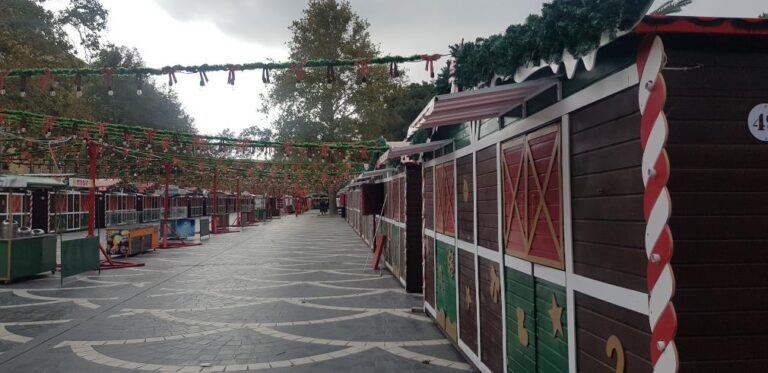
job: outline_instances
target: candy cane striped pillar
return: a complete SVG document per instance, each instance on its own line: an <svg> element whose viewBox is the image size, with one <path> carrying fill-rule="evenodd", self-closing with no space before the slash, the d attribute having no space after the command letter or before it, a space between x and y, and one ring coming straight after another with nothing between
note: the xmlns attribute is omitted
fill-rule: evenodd
<svg viewBox="0 0 768 373"><path fill-rule="evenodd" d="M649 298L649 318L651 330L651 358L655 373L678 372L679 362L676 346L674 342L677 326L676 314L672 300L675 290L675 279L670 262L673 251L673 243L671 231L667 223L671 214L671 206L670 195L666 185L669 179L669 160L665 149L668 133L667 121L663 111L666 99L666 86L661 71L665 62L664 47L660 37L652 35L643 40L639 48L637 59L639 82L639 104L641 115L641 142L643 150L642 163L643 180L645 188L644 199L644 213L646 222L645 245L648 258L647 275Z"/></svg>

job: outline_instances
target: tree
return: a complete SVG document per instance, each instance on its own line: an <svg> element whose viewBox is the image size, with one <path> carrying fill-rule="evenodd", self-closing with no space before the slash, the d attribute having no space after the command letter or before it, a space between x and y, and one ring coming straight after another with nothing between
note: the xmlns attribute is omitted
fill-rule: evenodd
<svg viewBox="0 0 768 373"><path fill-rule="evenodd" d="M768 19L768 12L765 12L761 14L757 17L763 19Z"/></svg>
<svg viewBox="0 0 768 373"><path fill-rule="evenodd" d="M404 78L388 78L386 66L370 66L366 85L356 68L340 67L333 71L336 78L329 82L329 71L322 69L308 69L300 82L295 71L289 70L275 73L274 84L263 98L262 112L277 111L277 117L273 124L277 139L285 141L308 141L319 142L353 141L379 137L398 115L391 105L405 95ZM378 56L380 51L370 38L369 23L354 12L348 1L326 0L310 0L300 19L293 22L289 28L294 33L287 44L290 50L290 59L294 61L305 61L313 59L364 59ZM336 214L335 196L337 190L329 190L331 213Z"/></svg>
<svg viewBox="0 0 768 373"><path fill-rule="evenodd" d="M681 12L683 7L687 6L693 2L693 0L668 0L663 3L655 10L650 13L653 15L669 15Z"/></svg>

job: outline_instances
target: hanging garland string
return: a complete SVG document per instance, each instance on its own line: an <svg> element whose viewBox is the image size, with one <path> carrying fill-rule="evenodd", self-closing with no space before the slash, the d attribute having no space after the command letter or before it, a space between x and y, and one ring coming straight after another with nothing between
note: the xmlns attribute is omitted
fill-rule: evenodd
<svg viewBox="0 0 768 373"><path fill-rule="evenodd" d="M334 143L314 143L310 142L290 143L275 141L265 141L205 135L165 130L156 130L145 127L110 123L97 123L84 120L49 116L45 114L12 110L0 110L0 127L4 121L6 125L15 120L23 132L30 130L32 125L45 133L45 129L52 131L56 129L64 133L79 136L83 134L83 130L87 130L90 136L119 136L127 141L133 139L147 141L150 137L154 140L153 146L162 146L162 141L165 137L179 145L194 145L200 147L215 147L219 146L257 148L284 148L288 146L292 148L308 148L315 149L328 148L334 150L362 150L382 152L387 150L388 146L381 146L382 141L374 140L351 143L338 142ZM148 131L151 131L152 135L148 136Z"/></svg>
<svg viewBox="0 0 768 373"><path fill-rule="evenodd" d="M6 70L8 77L21 77L42 76L49 73L56 76L103 76L111 81L113 76L142 75L154 75L158 76L165 75L169 77L169 84L178 83L174 74L179 73L195 74L220 71L228 73L228 83L234 84L234 72L237 71L285 69L293 69L300 64L304 68L323 68L345 66L354 66L364 59L315 59L302 62L297 61L285 62L259 62L240 64L221 64L183 65L166 66L161 68L139 67L114 68L31 68ZM424 55L430 58L443 55L425 54L406 56L387 56L365 59L370 64L385 65L397 63L425 61Z"/></svg>
<svg viewBox="0 0 768 373"><path fill-rule="evenodd" d="M529 65L549 64L562 62L564 50L577 58L585 55L597 48L603 35L607 33L612 40L618 31L625 31L632 27L646 13L653 0L592 0L588 1L554 0L543 5L541 16L531 14L524 24L510 25L503 34L492 35L486 38L479 38L474 42L468 42L451 46L451 54L456 60L456 78L459 85L465 88L471 88L490 81L494 76L513 76L519 67Z"/></svg>

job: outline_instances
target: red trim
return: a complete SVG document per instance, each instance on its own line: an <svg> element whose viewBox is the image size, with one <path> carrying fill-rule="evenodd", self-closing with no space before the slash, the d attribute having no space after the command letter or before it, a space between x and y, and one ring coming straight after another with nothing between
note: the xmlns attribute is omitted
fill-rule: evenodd
<svg viewBox="0 0 768 373"><path fill-rule="evenodd" d="M693 34L745 35L768 35L768 19L750 18L726 18L704 17L659 16L658 16L646 16L641 22L633 31L636 34L684 33Z"/></svg>

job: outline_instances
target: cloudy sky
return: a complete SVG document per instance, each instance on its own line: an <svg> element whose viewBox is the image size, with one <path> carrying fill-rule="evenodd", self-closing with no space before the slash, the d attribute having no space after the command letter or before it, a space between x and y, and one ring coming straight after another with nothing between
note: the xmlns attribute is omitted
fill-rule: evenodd
<svg viewBox="0 0 768 373"><path fill-rule="evenodd" d="M101 0L110 13L108 36L110 42L138 48L147 64L154 67L178 64L246 63L271 59L281 61L287 58L285 43L290 36L287 28L291 21L300 17L307 1L297 0ZM544 0L350 0L354 9L371 23L371 38L379 44L384 54L401 55L448 52L448 45L503 31L509 24L522 22L528 14L538 12ZM195 76L179 76L180 82L175 87L187 111L195 117L198 130L212 135L227 127L237 132L251 125L268 126L268 119L257 112L259 95L264 89L259 72L238 73L236 88L226 85L226 73L210 74L211 84L201 89ZM753 17L768 10L765 0L695 0L685 11L685 15ZM412 80L419 81L428 78L421 63L405 65ZM59 5L66 0L54 0L50 6Z"/></svg>

